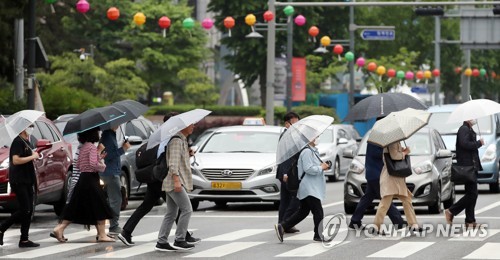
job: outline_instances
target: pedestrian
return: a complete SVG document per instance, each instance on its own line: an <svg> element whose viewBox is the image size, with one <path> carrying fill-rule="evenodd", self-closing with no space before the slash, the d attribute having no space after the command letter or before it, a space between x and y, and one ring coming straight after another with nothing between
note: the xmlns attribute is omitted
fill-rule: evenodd
<svg viewBox="0 0 500 260"><path fill-rule="evenodd" d="M72 223L82 224L86 226L95 225L97 230L96 242L114 242L115 240L107 236L105 230L105 220L113 218L113 213L106 199L105 194L100 185L100 180L98 172L104 171L106 167L102 159L107 156L104 151L105 147L100 143L97 148L95 143L99 141L99 132L97 127L78 134L78 141L82 144L79 153L77 164L80 171L80 177L74 188L70 201L63 210L60 222L53 230L49 236L56 238L60 242L66 242L67 240L64 236L64 231L67 226Z"/></svg>
<svg viewBox="0 0 500 260"><path fill-rule="evenodd" d="M294 213L298 211L300 204L295 191L290 191L287 187L288 174L292 171L292 157L286 161L278 165L276 177L281 183L280 190L280 203L279 207L278 224L292 216ZM291 111L286 113L284 117L285 127L279 138L280 139L288 128L293 124L299 121L301 119L297 113ZM301 232L293 226L286 230L285 229L285 233L292 233Z"/></svg>
<svg viewBox="0 0 500 260"><path fill-rule="evenodd" d="M119 225L119 219L122 202L121 183L121 165L120 156L124 154L126 150L130 149L130 144L125 140L120 148L118 145L116 136L116 132L119 126L115 126L102 132L100 143L104 144L106 156L104 160L106 167L104 171L99 173L101 179L104 183L110 207L113 211L113 217L110 221L108 234L113 237L121 233L121 229Z"/></svg>
<svg viewBox="0 0 500 260"><path fill-rule="evenodd" d="M321 161L318 150L316 147L316 139L309 143L307 149L303 149L300 154L297 167L301 182L298 189L297 197L300 201L300 206L298 211L294 213L291 217L275 225L275 229L279 240L283 243L283 236L285 231L299 223L308 216L311 211L313 215L314 229L313 241L324 241L323 232L323 228L320 224L324 217L323 209L321 202L325 197L326 186L323 171L329 169L328 164Z"/></svg>
<svg viewBox="0 0 500 260"><path fill-rule="evenodd" d="M34 125L30 125L17 136L14 139L10 147L9 156L9 181L12 191L16 194L16 198L18 205L18 209L7 219L0 224L0 245L3 245L4 232L16 222L21 222L21 234L18 246L21 248L36 247L40 246L40 244L29 241L29 231L33 209L34 191L36 181L35 170L33 160L37 159L40 157L38 153L32 151L32 148L29 143L29 138L34 129Z"/></svg>
<svg viewBox="0 0 500 260"><path fill-rule="evenodd" d="M364 229L362 222L363 217L367 208L372 204L374 199L381 199L380 194L380 175L384 165L383 156L383 148L368 142L367 145L365 159L365 177L367 181L366 189L357 206L348 226L350 229ZM399 211L392 202L387 213L387 214L396 228L403 228L407 223L402 217ZM378 117L377 121L381 119L383 117Z"/></svg>
<svg viewBox="0 0 500 260"><path fill-rule="evenodd" d="M413 206L412 205L412 194L408 189L404 177L397 177L389 174L387 168L386 163L384 158L384 166L383 166L380 178L380 193L381 199L375 216L374 223L376 228L373 232L381 234L380 227L389 208L392 205L393 197L396 197L402 201L405 215L410 226L409 228L411 231L422 232L423 230L418 225ZM393 160L403 160L410 152L410 148L405 146L404 150L398 141L389 145L383 150L384 153L388 153Z"/></svg>
<svg viewBox="0 0 500 260"><path fill-rule="evenodd" d="M474 166L474 170L477 178L478 171L482 170L482 167L478 153L479 148L484 145L484 140L481 138L480 140L476 140L476 134L472 127L473 125L477 124L477 120L473 119L473 120L464 121L462 126L459 129L457 133L456 146L456 155L457 165L464 166ZM474 182L468 182L464 184L465 188L465 195L458 201L447 209L445 211L445 218L448 224L452 224L454 217L465 209L465 223L467 228L475 228L480 226L480 224L476 223L475 214L475 207L478 195L477 180L476 177Z"/></svg>
<svg viewBox="0 0 500 260"><path fill-rule="evenodd" d="M162 186L162 190L166 192L166 197L167 211L165 215L159 232L158 239L155 250L161 251L190 250L195 246L186 241L186 234L192 212L192 206L187 192L193 190L192 174L189 161L190 157L187 137L194 131L194 124L191 124L176 134L177 138L173 138L167 147L166 155L168 163L169 169L167 177L163 181ZM178 212L180 210L180 214L175 235L175 240L172 246L168 242L168 237Z"/></svg>
<svg viewBox="0 0 500 260"><path fill-rule="evenodd" d="M164 191L162 191L162 182L158 181L153 181L155 182L147 183L147 188L145 196L143 201L139 207L135 210L127 221L118 237L124 244L128 246L132 246L135 244L132 240L132 234L135 228L141 219L147 214L148 214L155 205L157 201L161 198L166 202L166 195ZM200 243L201 239L193 237L191 232L187 231L185 239L187 243L194 244ZM177 112L170 112L163 118L163 122L166 122L169 118L178 114ZM176 220L176 223L178 223L179 217L181 215L179 210ZM167 141L159 145L165 148Z"/></svg>

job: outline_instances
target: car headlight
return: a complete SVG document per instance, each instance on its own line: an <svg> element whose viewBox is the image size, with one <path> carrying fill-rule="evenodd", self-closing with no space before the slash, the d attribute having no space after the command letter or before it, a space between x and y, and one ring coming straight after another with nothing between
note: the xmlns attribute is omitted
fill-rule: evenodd
<svg viewBox="0 0 500 260"><path fill-rule="evenodd" d="M365 169L365 168L364 164L359 161L355 159L353 159L349 167L349 171L357 174L361 174Z"/></svg>
<svg viewBox="0 0 500 260"><path fill-rule="evenodd" d="M490 144L485 151L481 159L481 162L486 163L486 162L490 162L496 160L496 144Z"/></svg>
<svg viewBox="0 0 500 260"><path fill-rule="evenodd" d="M257 175L259 176L262 175L273 174L275 175L276 174L277 166L275 165L271 165L273 166L269 166L264 168L259 171Z"/></svg>
<svg viewBox="0 0 500 260"><path fill-rule="evenodd" d="M10 162L9 158L6 158L0 165L0 169L5 169L9 168L9 162Z"/></svg>
<svg viewBox="0 0 500 260"><path fill-rule="evenodd" d="M430 161L426 161L421 163L416 166L412 167L414 172L417 174L427 173L428 172L432 171L432 163Z"/></svg>

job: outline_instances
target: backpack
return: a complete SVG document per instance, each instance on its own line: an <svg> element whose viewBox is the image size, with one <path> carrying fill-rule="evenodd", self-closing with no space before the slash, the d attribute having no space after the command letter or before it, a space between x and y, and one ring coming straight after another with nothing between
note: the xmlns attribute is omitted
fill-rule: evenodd
<svg viewBox="0 0 500 260"><path fill-rule="evenodd" d="M168 166L166 158L166 153L168 144L172 139L177 138L181 138L178 136L173 136L169 141L165 147L164 151L158 158L157 156L159 145L157 145L150 149L146 149L148 143L142 144L136 152L136 166L137 168L135 172L136 180L141 183L151 183L161 181L165 178L168 172Z"/></svg>
<svg viewBox="0 0 500 260"><path fill-rule="evenodd" d="M298 165L298 161L301 153L306 147L303 148L289 159L285 162L290 165L288 166L290 167L287 173L288 179L287 177L286 185L287 189L291 192L297 192L299 187L300 181L304 176L305 172L301 174L303 175L301 177L299 180Z"/></svg>

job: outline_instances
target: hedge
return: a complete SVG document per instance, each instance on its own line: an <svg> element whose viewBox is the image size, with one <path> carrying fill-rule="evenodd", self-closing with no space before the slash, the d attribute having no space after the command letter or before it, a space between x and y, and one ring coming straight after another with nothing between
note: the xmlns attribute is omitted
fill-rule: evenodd
<svg viewBox="0 0 500 260"><path fill-rule="evenodd" d="M207 106L204 108L213 112L209 115L216 116L262 116L262 108L257 106L251 106L247 107L239 106ZM196 108L200 108L199 106L191 105L177 105L171 106L162 105L158 106L151 106L147 114L148 115L164 115L170 112L177 112L182 113Z"/></svg>

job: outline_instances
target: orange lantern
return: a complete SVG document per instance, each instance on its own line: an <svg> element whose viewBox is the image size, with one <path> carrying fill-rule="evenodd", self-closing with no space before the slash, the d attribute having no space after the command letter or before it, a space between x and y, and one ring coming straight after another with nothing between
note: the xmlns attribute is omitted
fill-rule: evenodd
<svg viewBox="0 0 500 260"><path fill-rule="evenodd" d="M422 71L417 71L416 76L417 80L420 80L424 78L424 72Z"/></svg>
<svg viewBox="0 0 500 260"><path fill-rule="evenodd" d="M494 72L491 72L491 78L494 79L495 79L497 75L496 72L492 71Z"/></svg>
<svg viewBox="0 0 500 260"><path fill-rule="evenodd" d="M456 67L455 70L455 72L457 75L461 73L462 69L461 67Z"/></svg>
<svg viewBox="0 0 500 260"><path fill-rule="evenodd" d="M377 68L377 66L375 62L370 62L367 67L368 71L372 72L376 70Z"/></svg>
<svg viewBox="0 0 500 260"><path fill-rule="evenodd" d="M472 70L469 68L468 68L464 71L464 75L468 77L470 77L472 74Z"/></svg>
<svg viewBox="0 0 500 260"><path fill-rule="evenodd" d="M107 18L112 21L117 20L119 18L120 14L119 10L115 7L110 7L107 12Z"/></svg>
<svg viewBox="0 0 500 260"><path fill-rule="evenodd" d="M229 16L224 19L224 26L229 30L228 32L228 36L231 37L231 29L235 26L235 22L234 18L233 18Z"/></svg>
<svg viewBox="0 0 500 260"><path fill-rule="evenodd" d="M316 37L319 33L319 31L318 27L314 26L311 26L308 31L309 35L313 38L313 42L316 42Z"/></svg>
<svg viewBox="0 0 500 260"><path fill-rule="evenodd" d="M135 14L133 18L134 22L139 26L143 25L146 21L146 16L141 12L139 12Z"/></svg>

